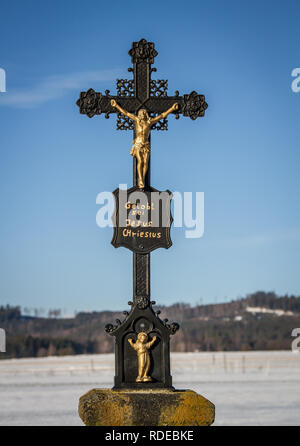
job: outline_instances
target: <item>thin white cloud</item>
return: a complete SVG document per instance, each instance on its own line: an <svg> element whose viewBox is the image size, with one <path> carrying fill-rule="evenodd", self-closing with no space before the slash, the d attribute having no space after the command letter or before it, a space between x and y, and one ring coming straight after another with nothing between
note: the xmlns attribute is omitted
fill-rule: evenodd
<svg viewBox="0 0 300 446"><path fill-rule="evenodd" d="M32 108L38 106L43 103L54 100L61 97L69 92L73 90L78 90L78 94L81 89L86 90L90 88L97 89L97 82L108 81L114 80L120 76L121 70L112 70L90 71L74 73L66 75L59 75L49 76L36 85L28 89L18 90L12 90L0 95L0 106L11 106L19 108Z"/></svg>

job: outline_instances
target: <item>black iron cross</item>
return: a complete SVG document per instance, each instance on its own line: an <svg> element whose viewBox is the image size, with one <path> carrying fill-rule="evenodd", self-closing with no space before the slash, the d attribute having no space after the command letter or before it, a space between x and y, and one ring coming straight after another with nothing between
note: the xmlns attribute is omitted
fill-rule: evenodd
<svg viewBox="0 0 300 446"><path fill-rule="evenodd" d="M194 91L179 97L179 93L177 90L174 96L167 96L168 80L151 80L151 73L157 70L150 66L154 63L154 59L158 54L154 47L154 43L142 39L138 42L133 42L132 47L129 52L134 67L127 70L133 73L133 79L117 79L117 96L110 95L110 91L106 90L104 95L91 89L85 92L81 92L77 104L80 108L80 113L85 114L90 117L104 113L107 119L111 113L118 113L117 126L117 130L134 130L134 124L131 119L119 113L111 104L111 100L115 99L121 107L136 115L141 108L145 108L150 116L154 116L170 108L174 103L178 103L179 107L174 113L177 120L180 114L189 117L193 120L204 116L207 105L204 95L199 94ZM145 264L140 273L139 272L140 268L137 267L135 258L134 263L135 287L137 294L150 295L150 287L149 280L146 280L148 286L144 285L140 286L137 282L137 275L145 277ZM149 279L149 255L144 255L134 254L134 257L141 258L139 263L147 263L147 278ZM160 130L167 130L168 126L167 119L163 119L153 126L153 129ZM134 157L133 182L135 187L137 178L136 171L136 160ZM146 185L150 187L150 163L146 180ZM134 298L136 294L134 291Z"/></svg>
<svg viewBox="0 0 300 446"><path fill-rule="evenodd" d="M107 119L111 113L118 113L117 124L117 130L134 130L134 124L131 119L119 113L111 104L111 100L115 99L122 108L136 115L141 108L145 108L150 116L154 116L165 111L175 103L178 103L178 109L174 113L177 120L180 114L189 117L194 120L205 115L205 111L208 106L203 95L193 92L180 96L177 90L174 96L167 96L168 80L151 80L151 73L156 72L156 68L150 67L154 63L154 59L158 54L154 47L154 43L142 39L138 42L133 42L132 47L129 52L134 67L127 70L133 73L133 79L117 79L117 96L110 95L110 91L106 90L104 95L91 89L85 92L81 92L77 104L80 108L80 113L92 117L104 113ZM150 297L150 254L141 255L139 254L134 254L134 300L137 294ZM153 126L153 130L167 130L168 126L167 119L163 119ZM134 157L133 178L133 185L137 186L136 160ZM146 186L150 186L150 162L145 182Z"/></svg>
<svg viewBox="0 0 300 446"><path fill-rule="evenodd" d="M189 117L193 120L204 116L207 106L204 95L193 92L180 96L177 90L174 96L167 96L168 80L151 80L151 73L157 70L151 67L157 54L153 43L142 39L138 42L133 42L132 47L129 52L133 65L128 71L133 73L133 79L117 79L117 96L110 95L110 91L106 90L104 95L91 89L85 92L81 92L77 104L80 108L80 113L85 114L90 117L104 113L107 119L111 113L118 113L117 124L117 130L134 130L134 124L131 119L119 113L111 104L111 100L115 99L122 108L135 115L143 108L152 117L164 112L177 102L178 108L174 113L177 120L180 114ZM169 324L167 320L161 321L158 317L159 312L153 313L152 306L156 303L150 301L150 254L142 254L133 252L133 302L128 303L133 306L130 314L125 311L126 319L121 323L118 319L116 327L110 324L105 329L116 337L116 366L117 374L115 378L115 387L119 388L123 386L133 386L130 368L132 349L124 353L123 337L130 324L135 324L144 315L146 324L154 325L161 334L162 347L157 347L158 354L154 351L154 375L160 376L153 385L167 387L171 386L169 347L169 335L174 334L179 327L177 323ZM152 130L167 130L169 125L166 118L153 125ZM136 160L134 156L133 175L133 185L137 187L137 177ZM150 164L149 162L145 183L145 188L150 187ZM164 358L161 365L160 357ZM159 355L155 360L155 354Z"/></svg>
<svg viewBox="0 0 300 446"><path fill-rule="evenodd" d="M117 130L134 130L134 125L131 119L121 114L111 105L110 100L115 99L122 108L136 115L141 108L145 108L150 116L155 116L171 107L174 103L178 103L178 109L174 113L177 120L180 114L187 116L194 120L204 116L207 106L204 95L199 94L194 91L179 97L179 93L177 90L174 96L167 96L168 80L151 80L151 73L157 70L150 66L154 63L154 59L158 54L154 47L154 43L142 39L138 42L133 42L132 47L129 52L134 67L127 70L133 73L133 79L117 79L117 96L110 95L110 91L106 90L104 95L91 89L80 93L80 97L77 102L80 109L80 113L84 114L91 118L96 115L100 115L104 112L107 119L111 113L118 113L117 126ZM134 254L134 301L137 295L141 295L150 297L150 254ZM168 125L167 119L163 119L153 126L153 130L168 130ZM134 157L133 180L134 187L137 183L136 164L136 160ZM148 186L150 186L150 162L145 183Z"/></svg>

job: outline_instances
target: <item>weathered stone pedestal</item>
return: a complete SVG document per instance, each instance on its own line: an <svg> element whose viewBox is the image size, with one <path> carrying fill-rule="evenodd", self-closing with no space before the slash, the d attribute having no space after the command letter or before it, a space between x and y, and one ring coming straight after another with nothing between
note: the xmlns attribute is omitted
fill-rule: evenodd
<svg viewBox="0 0 300 446"><path fill-rule="evenodd" d="M167 390L161 389L135 390L130 390L92 389L81 397L79 403L79 414L84 424L88 426L206 426L210 425L214 422L215 410L215 405L202 396L191 390Z"/></svg>

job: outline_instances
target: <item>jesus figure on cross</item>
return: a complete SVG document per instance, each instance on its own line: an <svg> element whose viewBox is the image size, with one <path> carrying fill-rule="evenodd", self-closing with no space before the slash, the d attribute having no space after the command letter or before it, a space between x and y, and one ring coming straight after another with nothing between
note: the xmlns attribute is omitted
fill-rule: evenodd
<svg viewBox="0 0 300 446"><path fill-rule="evenodd" d="M146 110L141 108L136 116L124 110L113 98L110 104L120 112L134 121L135 125L135 138L130 153L132 156L136 157L137 161L138 183L138 187L142 190L145 186L145 178L148 166L150 147L149 136L152 126L160 120L167 117L172 112L178 110L178 104L176 103L166 111L154 118L150 118Z"/></svg>

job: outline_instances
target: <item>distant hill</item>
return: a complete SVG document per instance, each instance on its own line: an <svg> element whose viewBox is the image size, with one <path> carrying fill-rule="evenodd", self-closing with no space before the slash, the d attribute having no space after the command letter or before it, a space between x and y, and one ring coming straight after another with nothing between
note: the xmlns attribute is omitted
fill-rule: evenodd
<svg viewBox="0 0 300 446"><path fill-rule="evenodd" d="M181 323L181 328L171 340L171 350L180 352L199 351L270 350L290 350L292 341L291 334L293 328L300 327L300 297L290 296L279 297L275 293L257 292L244 298L226 303L192 306L185 303L178 303L171 306L156 307L161 310L160 317ZM18 357L29 357L53 355L64 355L88 353L106 353L113 352L114 339L104 331L104 325L124 317L121 313L107 311L86 313L79 313L73 318L47 318L23 316L19 307L1 306L0 311L0 327L6 329L7 343L7 353L0 353L0 359Z"/></svg>

